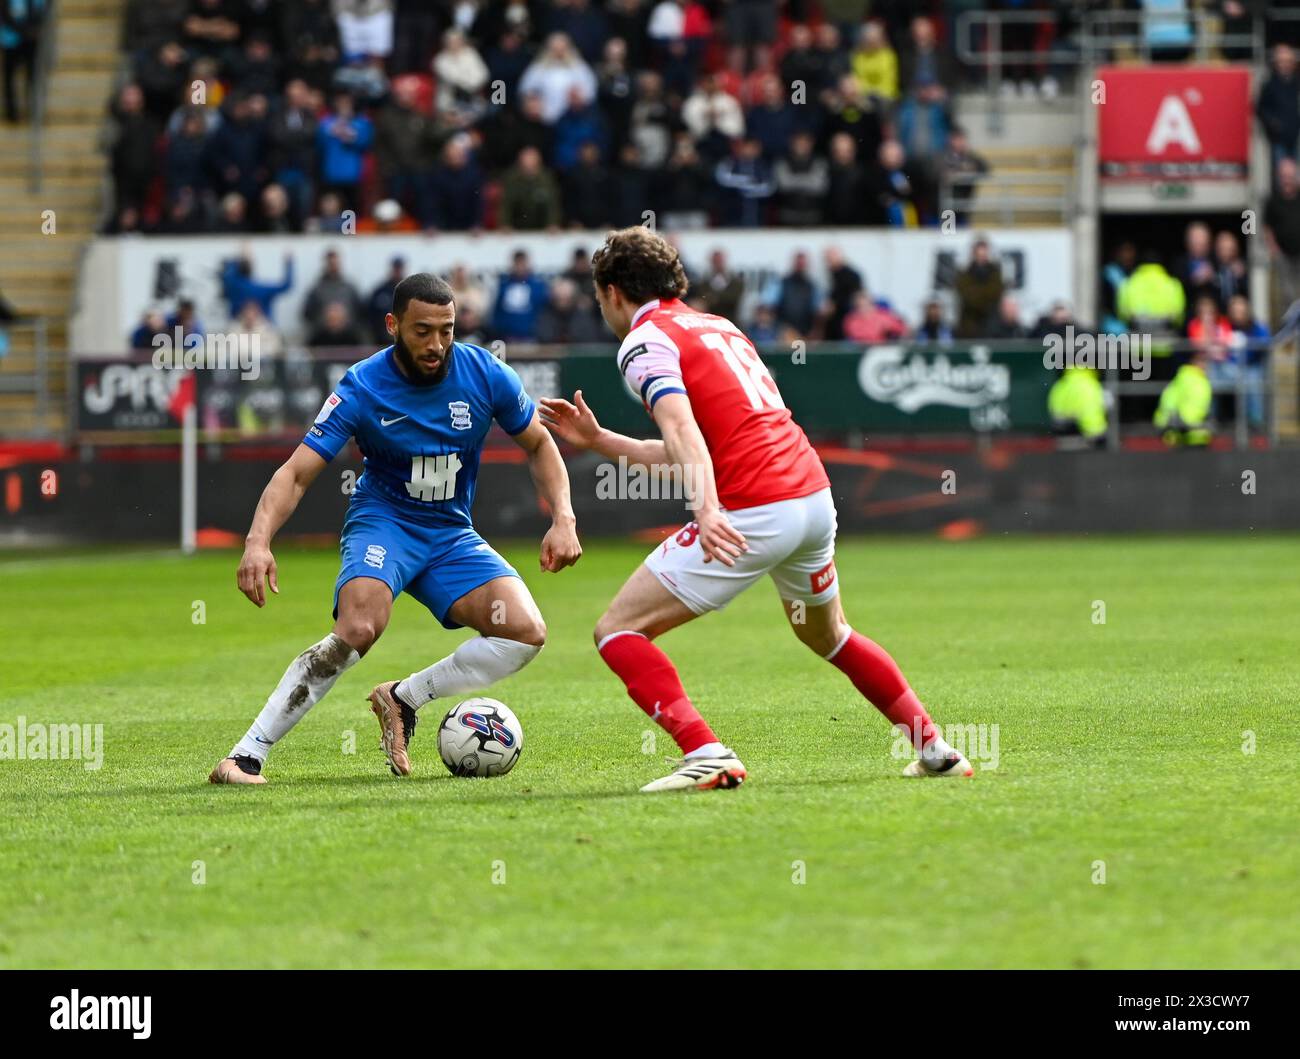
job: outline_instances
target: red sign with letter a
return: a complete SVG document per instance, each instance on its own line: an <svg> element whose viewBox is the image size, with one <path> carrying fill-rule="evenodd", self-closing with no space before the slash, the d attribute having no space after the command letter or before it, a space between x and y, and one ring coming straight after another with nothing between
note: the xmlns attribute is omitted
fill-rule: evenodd
<svg viewBox="0 0 1300 1059"><path fill-rule="evenodd" d="M1099 109L1099 155L1101 176L1110 179L1208 180L1241 179L1246 175L1252 114L1248 69L1160 66L1141 68L1100 68L1092 90Z"/></svg>

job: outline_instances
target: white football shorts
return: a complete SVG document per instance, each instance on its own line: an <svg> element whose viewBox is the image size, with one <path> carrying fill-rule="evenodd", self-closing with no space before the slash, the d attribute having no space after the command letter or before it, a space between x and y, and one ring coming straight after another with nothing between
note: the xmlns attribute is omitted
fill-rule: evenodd
<svg viewBox="0 0 1300 1059"><path fill-rule="evenodd" d="M834 565L834 544L838 520L829 487L807 496L726 512L729 522L745 536L749 548L729 567L715 559L705 563L694 521L662 542L645 560L645 565L671 593L698 615L720 609L765 575L770 575L782 599L820 606L836 596L839 589Z"/></svg>

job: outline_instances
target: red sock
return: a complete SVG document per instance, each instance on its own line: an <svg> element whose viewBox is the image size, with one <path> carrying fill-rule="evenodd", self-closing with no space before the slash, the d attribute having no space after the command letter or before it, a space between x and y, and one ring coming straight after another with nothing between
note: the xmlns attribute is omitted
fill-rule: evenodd
<svg viewBox="0 0 1300 1059"><path fill-rule="evenodd" d="M675 667L664 652L642 634L630 633L616 633L599 647L599 653L608 666L624 681L629 695L640 708L671 735L684 755L708 743L717 741L715 735L687 697Z"/></svg>
<svg viewBox="0 0 1300 1059"><path fill-rule="evenodd" d="M891 656L880 645L852 630L849 637L828 660L847 675L859 691L896 726L904 728L918 750L929 743L938 733L924 707L909 685Z"/></svg>

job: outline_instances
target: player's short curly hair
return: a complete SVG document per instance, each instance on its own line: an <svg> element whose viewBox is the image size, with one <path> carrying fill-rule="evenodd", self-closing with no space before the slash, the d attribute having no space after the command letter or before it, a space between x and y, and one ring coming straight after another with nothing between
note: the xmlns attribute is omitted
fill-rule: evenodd
<svg viewBox="0 0 1300 1059"><path fill-rule="evenodd" d="M593 280L600 289L613 284L630 300L637 305L656 299L683 298L688 290L688 281L677 250L667 240L646 227L635 226L609 232L604 244L592 255Z"/></svg>

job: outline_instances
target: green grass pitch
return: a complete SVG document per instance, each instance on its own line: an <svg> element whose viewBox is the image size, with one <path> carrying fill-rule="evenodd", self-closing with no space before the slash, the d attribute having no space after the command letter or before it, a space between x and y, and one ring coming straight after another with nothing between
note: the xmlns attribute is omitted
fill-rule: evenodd
<svg viewBox="0 0 1300 1059"><path fill-rule="evenodd" d="M416 775L400 782L387 773L365 697L371 686L440 658L464 633L445 633L417 603L401 598L386 636L270 756L267 788L212 788L205 775L244 730L293 655L326 633L335 554L280 550L281 593L260 613L234 589L235 555L104 554L0 561L0 630L5 648L0 723L103 723L104 762L0 760L0 967L716 966L917 967L1293 967L1300 963L1300 919L1291 914L1300 877L1300 796L1297 792L1300 550L1289 538L843 540L838 566L850 621L892 651L940 724L997 725L997 754L968 782L905 781L890 729L838 671L807 652L786 629L774 589L765 582L727 609L663 638L697 704L751 771L739 791L647 797L636 788L665 770L669 740L649 746L650 725L595 654L589 631L645 546L593 540L576 570L538 575L533 542L502 548L526 575L548 621L551 641L534 665L491 691L519 712L527 740L518 768L501 780L456 780L445 774L431 737L444 704L430 706L412 746Z"/></svg>

